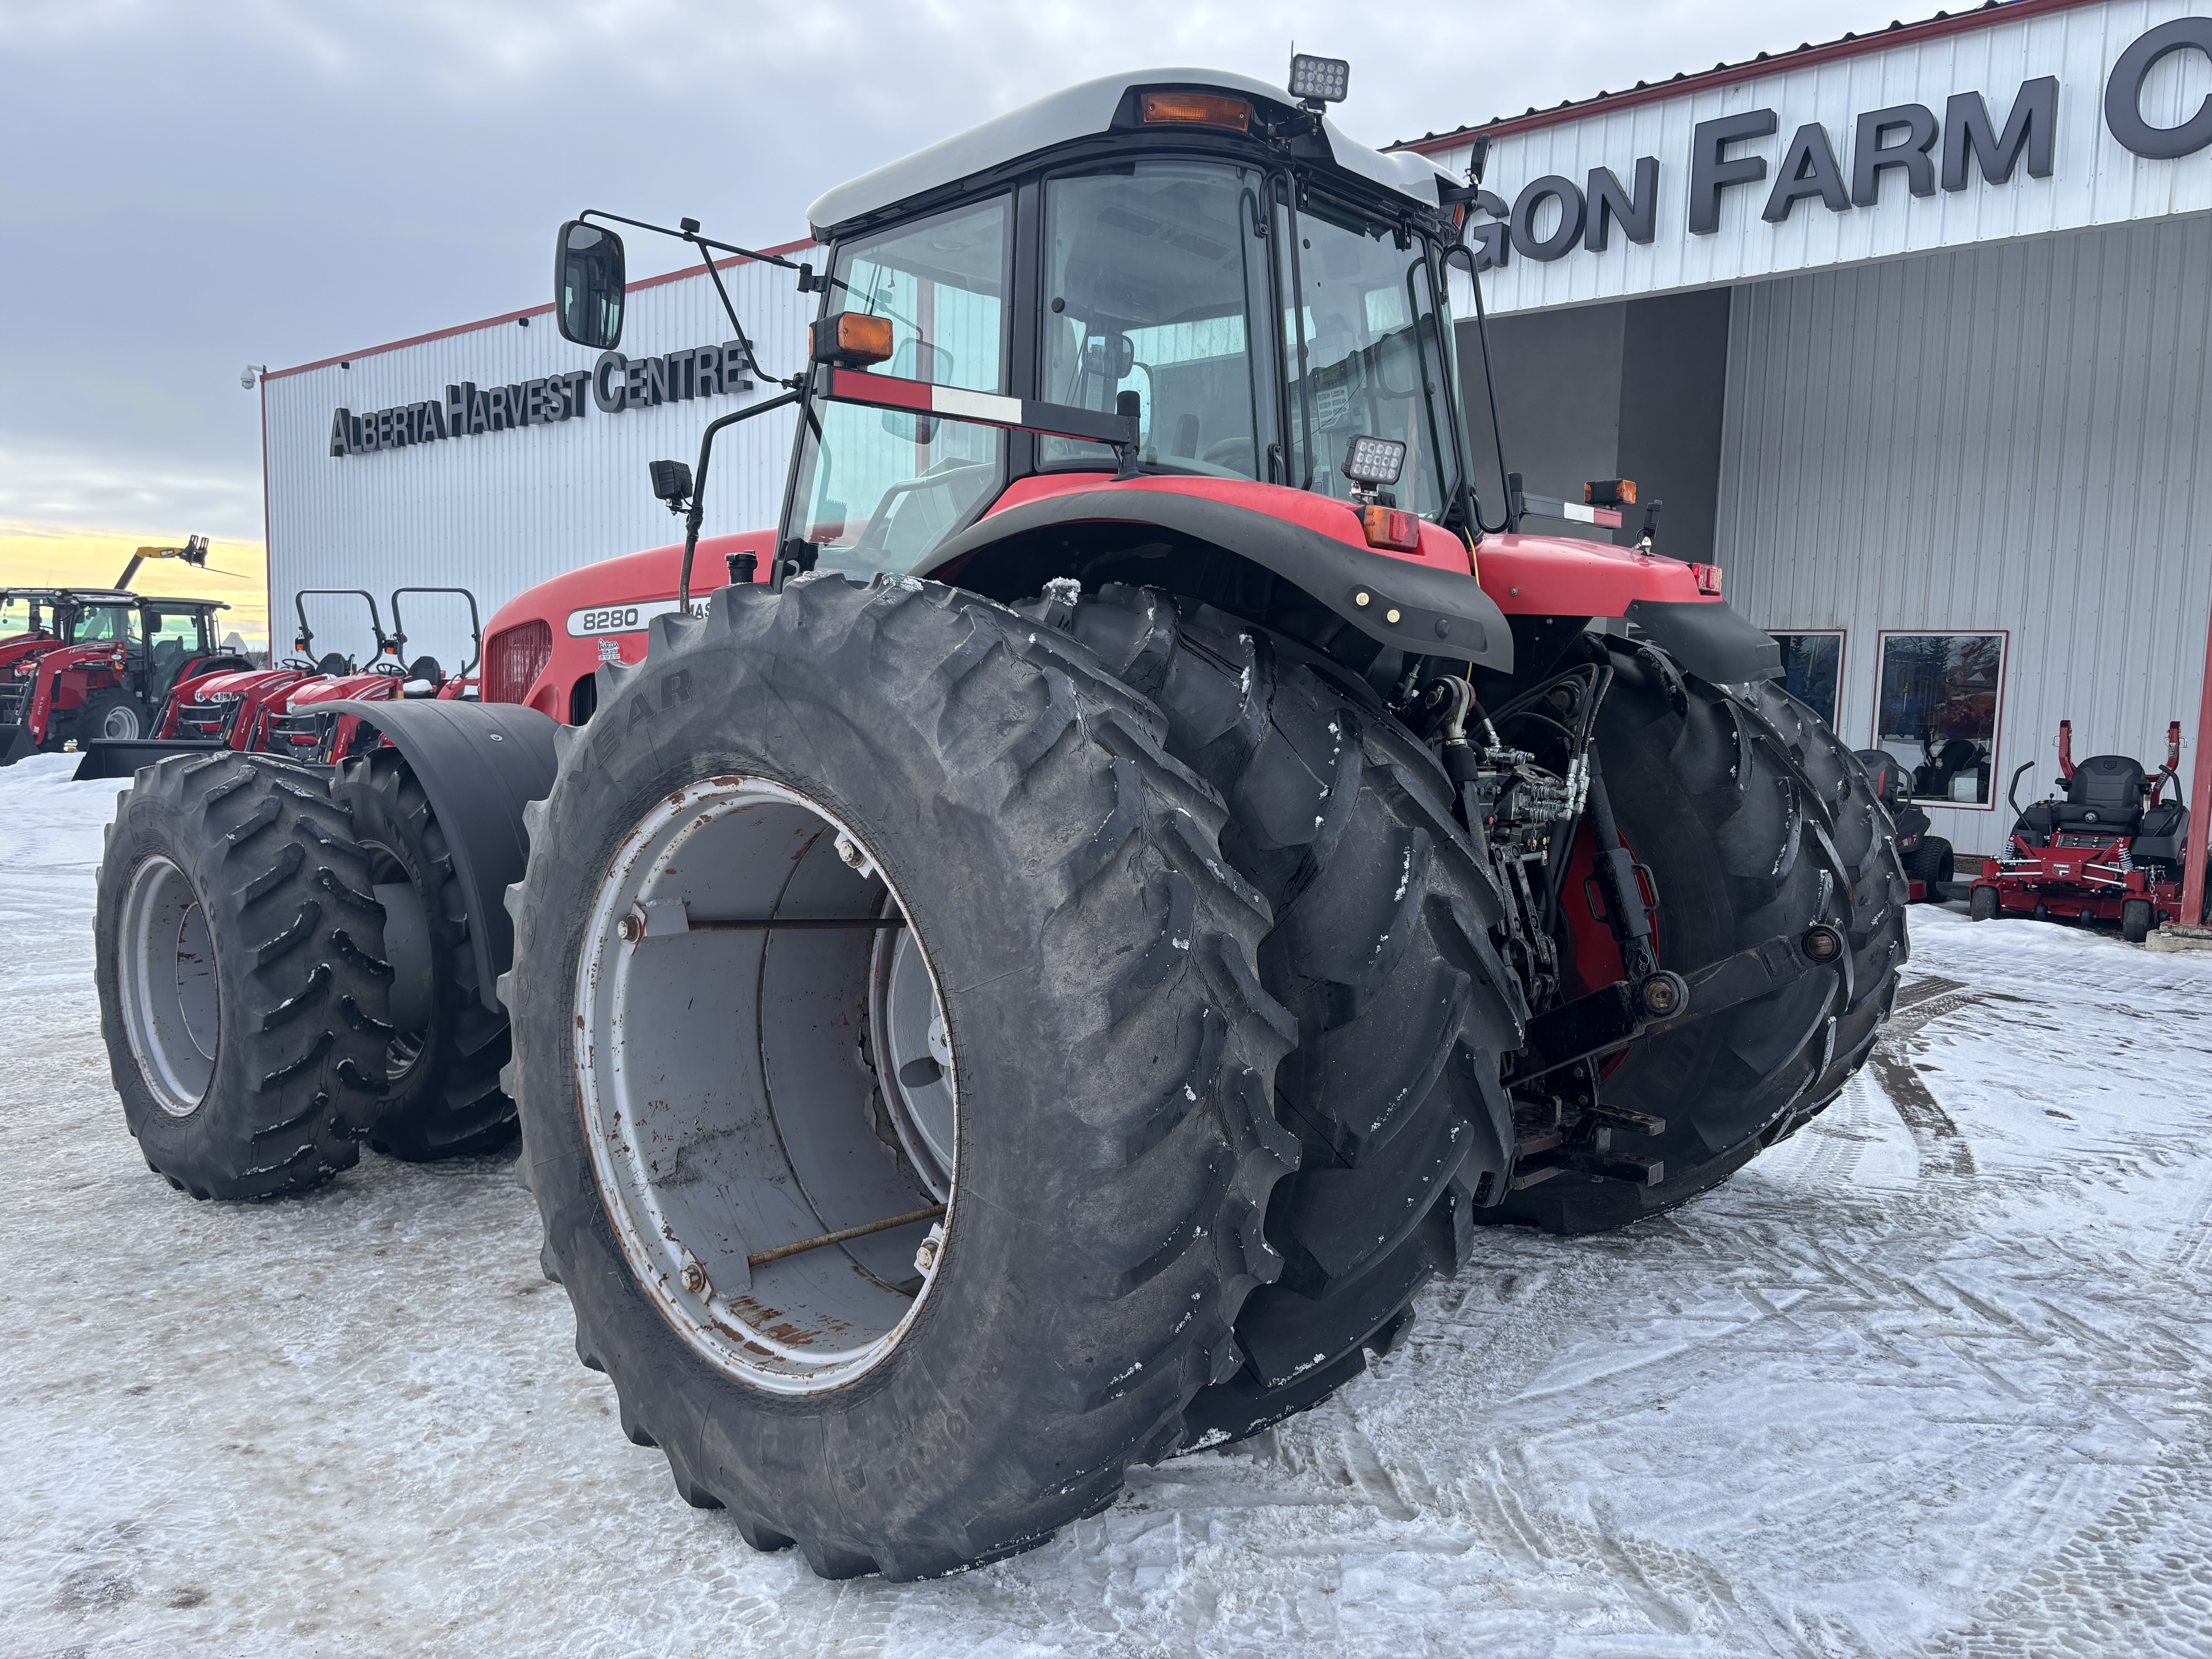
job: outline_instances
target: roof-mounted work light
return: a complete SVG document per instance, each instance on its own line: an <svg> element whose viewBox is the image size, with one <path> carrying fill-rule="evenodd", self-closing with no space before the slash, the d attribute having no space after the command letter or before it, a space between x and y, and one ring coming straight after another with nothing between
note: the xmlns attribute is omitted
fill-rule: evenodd
<svg viewBox="0 0 2212 1659"><path fill-rule="evenodd" d="M1349 441L1342 466L1343 477L1355 484L1368 488L1396 483L1401 474L1407 447L1405 442L1365 435L1355 435Z"/></svg>
<svg viewBox="0 0 2212 1659"><path fill-rule="evenodd" d="M1330 102L1343 101L1348 92L1349 61L1296 53L1291 59L1288 86L1291 94L1310 107L1318 107Z"/></svg>

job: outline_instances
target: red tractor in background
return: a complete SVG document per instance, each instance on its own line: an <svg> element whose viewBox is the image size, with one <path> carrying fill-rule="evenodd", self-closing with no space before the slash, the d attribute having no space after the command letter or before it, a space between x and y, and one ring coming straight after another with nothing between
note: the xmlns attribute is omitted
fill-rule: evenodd
<svg viewBox="0 0 2212 1659"><path fill-rule="evenodd" d="M2015 769L2007 799L2017 815L2006 854L1992 861L1972 884L1969 902L1972 919L1983 921L2007 915L2118 925L2125 941L2142 944L2155 926L2199 919L2184 916L2182 908L2190 817L2179 774L2180 722L2169 722L2166 760L2154 775L2130 756L2100 755L2076 763L2071 757L2071 720L2059 723L2059 794L2020 809L2015 791L2033 762Z"/></svg>
<svg viewBox="0 0 2212 1659"><path fill-rule="evenodd" d="M781 388L706 425L696 464L653 463L653 494L685 517L685 542L557 576L501 609L485 643L485 696L328 702L383 740L333 765L241 753L175 756L137 774L105 844L96 952L104 1031L126 1118L152 1168L196 1197L259 1197L313 1187L374 1144L422 1158L492 1145L520 1125L550 1275L568 1290L583 1362L610 1375L629 1437L663 1450L679 1494L826 1576L926 1577L1004 1557L1114 1503L1129 1465L1239 1439L1325 1399L1405 1340L1419 1286L1468 1261L1476 1226L1507 1221L1580 1234L1663 1212L1706 1191L1833 1101L1872 1047L1905 957L1905 883L1889 820L1860 761L1778 685L1779 649L1722 601L1717 576L1652 551L1529 533L1569 505L1507 489L1483 510L1449 300L1474 178L1355 143L1325 118L1349 66L1300 58L1290 87L1181 69L1074 86L833 191L813 206L823 269L674 231L695 248L787 266L822 308ZM565 224L556 246L558 326L625 386L722 373L720 352L620 361L626 264L612 215ZM779 409L799 416L780 525L700 544L716 434ZM1571 516L1617 527L1626 480L1596 480Z"/></svg>
<svg viewBox="0 0 2212 1659"><path fill-rule="evenodd" d="M370 738L355 716L332 712L329 705L343 701L383 702L401 698L473 699L482 647L477 602L471 592L459 587L402 587L391 595L394 630L386 635L374 597L365 590L303 590L294 596L298 624L293 656L267 668L230 668L178 684L167 703L153 744L88 754L76 776L126 775L164 754L227 748L244 752L274 751L324 763L352 753ZM455 593L467 602L471 655L452 673L433 656L421 655L408 662L401 597L407 594ZM333 652L317 658L304 600L309 597L360 597L367 606L375 650L366 670L353 657Z"/></svg>
<svg viewBox="0 0 2212 1659"><path fill-rule="evenodd" d="M182 678L250 665L246 659L216 645L215 617L227 605L204 599L147 597L124 591L40 590L41 628L0 646L0 765L40 750L59 750L73 742L83 749L96 740L135 741L148 734L172 689Z"/></svg>

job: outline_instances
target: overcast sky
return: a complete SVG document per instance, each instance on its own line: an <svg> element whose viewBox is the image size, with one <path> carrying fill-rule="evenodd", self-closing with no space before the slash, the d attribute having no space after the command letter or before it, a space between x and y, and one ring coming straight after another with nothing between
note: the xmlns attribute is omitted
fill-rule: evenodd
<svg viewBox="0 0 2212 1659"><path fill-rule="evenodd" d="M586 204L668 221L689 213L720 237L759 246L804 235L805 204L830 185L1057 87L1118 70L1174 64L1208 64L1280 81L1291 44L1352 60L1352 97L1338 117L1351 133L1377 144L1889 22L1895 0L1585 0L1212 6L1187 0L726 3L360 0L194 5L106 0L0 0L0 263L8 301L0 343L0 532L100 531L179 538L189 531L258 544L262 529L258 398L239 385L243 364L284 367L542 301L556 223ZM651 238L638 238L634 275L665 267Z"/></svg>

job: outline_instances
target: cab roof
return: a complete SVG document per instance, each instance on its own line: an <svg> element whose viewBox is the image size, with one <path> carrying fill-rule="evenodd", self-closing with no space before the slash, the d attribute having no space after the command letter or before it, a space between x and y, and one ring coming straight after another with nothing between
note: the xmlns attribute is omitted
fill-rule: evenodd
<svg viewBox="0 0 2212 1659"><path fill-rule="evenodd" d="M1063 89L936 143L830 190L811 206L807 216L819 241L838 228L930 191L982 173L1063 143L1108 132L1127 93L1136 88L1217 90L1297 107L1287 91L1259 80L1222 71L1188 68L1167 68L1102 77ZM1405 150L1385 155L1352 140L1324 117L1321 126L1336 164L1433 212L1439 206L1438 184L1455 182L1454 176L1425 157Z"/></svg>

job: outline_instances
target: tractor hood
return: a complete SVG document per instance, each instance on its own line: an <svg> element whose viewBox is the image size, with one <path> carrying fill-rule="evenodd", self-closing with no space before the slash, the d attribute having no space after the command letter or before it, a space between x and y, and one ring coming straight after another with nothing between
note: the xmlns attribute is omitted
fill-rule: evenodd
<svg viewBox="0 0 2212 1659"><path fill-rule="evenodd" d="M1061 144L1109 132L1126 95L1133 88L1213 90L1270 101L1290 113L1297 103L1285 89L1244 76L1193 68L1165 68L1103 77L1059 91L889 164L828 191L810 207L807 216L817 239L826 240L842 227L902 202ZM1320 125L1336 164L1433 212L1439 207L1438 184L1456 182L1427 158L1407 152L1380 153L1350 138L1325 117Z"/></svg>

